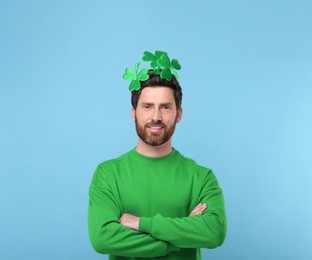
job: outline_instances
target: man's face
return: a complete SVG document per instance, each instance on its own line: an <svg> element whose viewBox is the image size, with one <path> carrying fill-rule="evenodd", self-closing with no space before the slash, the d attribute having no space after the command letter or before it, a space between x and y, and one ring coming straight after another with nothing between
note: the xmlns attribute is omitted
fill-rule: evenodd
<svg viewBox="0 0 312 260"><path fill-rule="evenodd" d="M176 123L181 119L182 113L182 109L180 108L177 110L174 98L173 90L167 87L145 87L142 91L138 102L136 110L132 109L132 115L134 122L135 120L137 135L138 133L139 138L147 144L153 146L158 146L163 144L167 142L172 136L174 132Z"/></svg>

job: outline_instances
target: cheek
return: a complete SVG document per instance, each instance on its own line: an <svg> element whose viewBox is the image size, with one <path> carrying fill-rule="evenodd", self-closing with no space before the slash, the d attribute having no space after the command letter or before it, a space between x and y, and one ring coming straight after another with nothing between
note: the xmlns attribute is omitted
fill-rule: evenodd
<svg viewBox="0 0 312 260"><path fill-rule="evenodd" d="M137 122L142 123L140 124L144 123L149 120L149 115L145 113L136 113L136 118Z"/></svg>
<svg viewBox="0 0 312 260"><path fill-rule="evenodd" d="M168 115L167 117L163 117L163 119L164 123L169 124L171 125L176 123L178 120L178 119L177 115L170 115L170 116Z"/></svg>

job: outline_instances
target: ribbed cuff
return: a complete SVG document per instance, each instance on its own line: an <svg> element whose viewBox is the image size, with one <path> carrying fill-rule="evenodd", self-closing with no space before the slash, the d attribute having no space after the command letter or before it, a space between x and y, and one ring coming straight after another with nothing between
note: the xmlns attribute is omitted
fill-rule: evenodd
<svg viewBox="0 0 312 260"><path fill-rule="evenodd" d="M152 228L152 218L145 217L141 217L140 219L139 226L139 231L144 232L151 234Z"/></svg>

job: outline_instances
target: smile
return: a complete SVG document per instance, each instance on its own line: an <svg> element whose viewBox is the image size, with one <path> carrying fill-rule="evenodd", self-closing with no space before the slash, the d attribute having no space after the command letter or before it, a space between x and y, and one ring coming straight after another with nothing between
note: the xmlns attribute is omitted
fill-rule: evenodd
<svg viewBox="0 0 312 260"><path fill-rule="evenodd" d="M149 128L151 132L158 132L162 130L163 128L163 126L149 126L151 127L147 127Z"/></svg>

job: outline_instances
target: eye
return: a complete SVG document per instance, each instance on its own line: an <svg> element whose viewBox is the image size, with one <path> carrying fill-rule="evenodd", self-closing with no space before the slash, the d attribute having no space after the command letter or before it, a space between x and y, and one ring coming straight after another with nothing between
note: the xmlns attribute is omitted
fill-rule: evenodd
<svg viewBox="0 0 312 260"><path fill-rule="evenodd" d="M146 104L144 104L143 107L144 110L148 110L152 107L150 105Z"/></svg>
<svg viewBox="0 0 312 260"><path fill-rule="evenodd" d="M164 110L169 110L171 107L168 105L163 105L162 108Z"/></svg>

